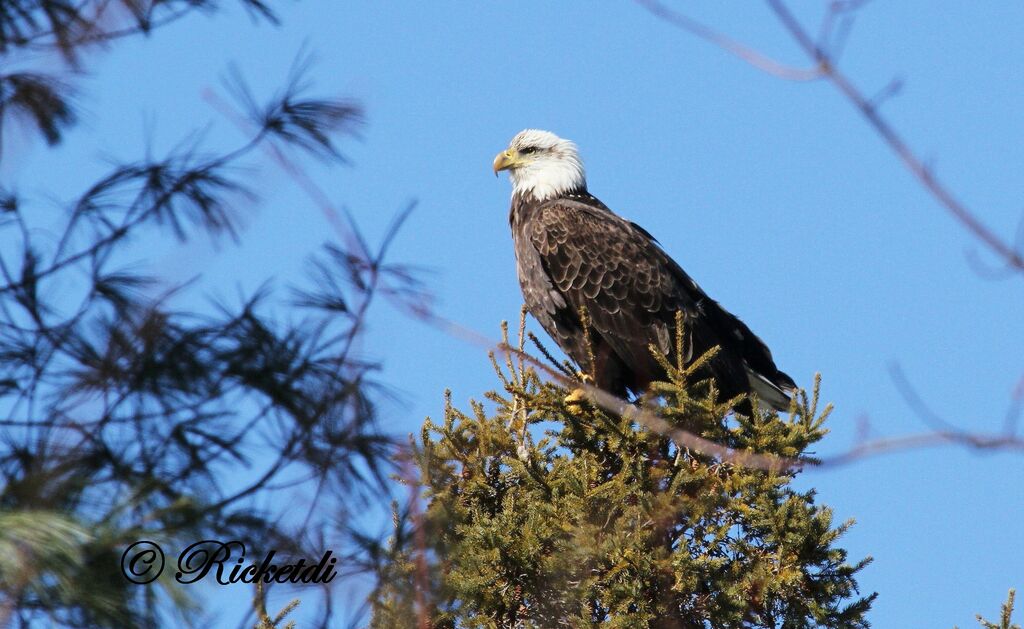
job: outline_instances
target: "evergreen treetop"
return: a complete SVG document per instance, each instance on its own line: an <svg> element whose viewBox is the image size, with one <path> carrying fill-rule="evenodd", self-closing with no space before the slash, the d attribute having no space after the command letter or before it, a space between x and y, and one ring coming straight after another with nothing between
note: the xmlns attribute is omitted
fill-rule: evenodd
<svg viewBox="0 0 1024 629"><path fill-rule="evenodd" d="M414 453L428 501L421 536L398 531L375 598L373 626L496 627L786 627L868 627L865 615L876 595L859 596L855 576L871 559L850 562L836 542L853 522L834 523L830 508L817 504L815 492L795 490L791 485L803 462L812 461L807 449L823 437L830 406L818 411L818 385L792 405L788 418L758 409L750 418L731 412L734 400L718 402L712 382L691 382L697 365L669 365L670 379L623 413L611 413L594 404L574 402L565 386L538 378L538 363L522 353L524 337L521 327L519 345L502 364L493 360L502 390L486 394L495 409L474 401L466 413L447 400L443 422L426 421ZM768 455L781 463L764 469L739 463L739 459L691 450L637 420L648 414L740 453Z"/></svg>

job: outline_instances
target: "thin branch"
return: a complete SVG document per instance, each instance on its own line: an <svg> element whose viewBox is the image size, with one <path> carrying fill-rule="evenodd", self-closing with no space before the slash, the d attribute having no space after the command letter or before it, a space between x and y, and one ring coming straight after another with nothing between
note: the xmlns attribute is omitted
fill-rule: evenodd
<svg viewBox="0 0 1024 629"><path fill-rule="evenodd" d="M627 401L592 385L567 376L527 353L503 341L496 342L481 333L429 311L416 312L417 318L449 335L470 343L523 361L545 374L563 386L584 389L592 402L606 411L617 414L629 413L635 420L649 430L668 437L679 446L719 458L723 461L747 467L778 472L783 472L806 467L822 469L850 464L870 457L893 452L945 445L961 445L973 449L990 451L1001 450L1024 451L1024 438L1008 433L989 435L950 429L891 438L882 438L862 442L845 452L829 457L817 457L817 463L809 465L808 461L732 449L675 426L657 414L647 409L641 409ZM1024 398L1024 379L1021 394Z"/></svg>
<svg viewBox="0 0 1024 629"><path fill-rule="evenodd" d="M58 245L57 258L46 268L35 273L33 279L38 281L86 259L94 257L125 238L137 227L146 221L158 218L154 210L159 210L172 199L183 192L184 187L192 182L187 173L169 188L161 192L159 196L153 199L144 199L149 201L146 211L139 212L129 218L130 214L126 215L126 220L107 235L93 241L89 247L63 257L59 257L69 236L66 232ZM187 172L207 172L224 167L242 158L263 142L267 136L266 130L260 130L248 142L232 151L216 158L189 168ZM5 278L7 282L0 287L0 295L21 289L24 285L23 281ZM69 222L68 231L74 226L77 216L77 209ZM118 174L126 171L119 168ZM94 191L90 190L83 199ZM24 242L30 241L25 237Z"/></svg>
<svg viewBox="0 0 1024 629"><path fill-rule="evenodd" d="M951 433L962 432L955 425L948 421L928 406L910 383L902 369L896 362L889 366L890 375L897 389L906 402L920 419L938 433Z"/></svg>
<svg viewBox="0 0 1024 629"><path fill-rule="evenodd" d="M836 467L856 462L874 456L901 451L916 450L947 445L960 445L974 450L985 451L1006 450L1024 452L1024 439L1016 436L1003 434L987 435L957 431L936 431L890 438L878 439L860 444L838 455L820 458L820 463L817 467Z"/></svg>
<svg viewBox="0 0 1024 629"><path fill-rule="evenodd" d="M1004 433L1011 434L1016 434L1021 414L1024 409L1024 374L1017 383L1011 395L1011 401L1004 420Z"/></svg>
<svg viewBox="0 0 1024 629"><path fill-rule="evenodd" d="M815 65L813 69L799 69L784 65L751 48L722 35L702 24L669 8L656 0L633 0L645 9L666 22L724 49L749 64L774 76L789 80L809 80L824 78L834 85L861 114L933 198L972 234L1016 272L1024 272L1024 256L1019 247L1009 243L989 229L976 214L963 204L943 182L939 180L925 161L916 155L888 121L879 114L878 106L881 101L866 97L836 66L837 52L824 49L832 38L833 23L839 14L854 12L867 3L862 1L833 2L824 20L817 44L781 0L765 0L787 30ZM849 18L840 24L840 34L843 41L849 31ZM892 95L894 82L882 91L882 100ZM838 48L842 41L832 47Z"/></svg>
<svg viewBox="0 0 1024 629"><path fill-rule="evenodd" d="M803 50L818 66L823 74L851 103L862 115L910 171L941 205L947 209L967 230L1016 270L1024 272L1024 255L989 229L975 214L958 200L945 184L940 181L922 159L914 153L890 123L882 117L877 108L836 66L833 59L815 43L789 10L782 0L766 0L778 18Z"/></svg>
<svg viewBox="0 0 1024 629"><path fill-rule="evenodd" d="M808 68L797 68L783 64L684 15L668 7L657 0L633 0L638 4L662 20L711 43L730 53L756 68L779 78L795 81L814 81L825 75L821 67Z"/></svg>

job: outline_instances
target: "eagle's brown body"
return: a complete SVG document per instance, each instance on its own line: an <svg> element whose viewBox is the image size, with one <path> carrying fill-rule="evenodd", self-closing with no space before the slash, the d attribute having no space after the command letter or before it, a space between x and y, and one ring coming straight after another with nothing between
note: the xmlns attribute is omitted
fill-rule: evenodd
<svg viewBox="0 0 1024 629"><path fill-rule="evenodd" d="M716 345L721 347L702 375L714 378L723 400L755 389L765 402L780 409L789 403L785 391L796 388L791 378L777 368L767 347L745 324L708 297L642 228L614 214L582 186L541 202L530 195L514 194L510 214L519 278L527 308L564 351L586 372L594 374L597 386L616 395L644 391L653 380L665 379L666 374L648 349L652 344L675 362L676 312L682 312L685 332L684 361L688 363ZM595 364L591 366L580 316L581 307L585 308L591 327L589 333Z"/></svg>

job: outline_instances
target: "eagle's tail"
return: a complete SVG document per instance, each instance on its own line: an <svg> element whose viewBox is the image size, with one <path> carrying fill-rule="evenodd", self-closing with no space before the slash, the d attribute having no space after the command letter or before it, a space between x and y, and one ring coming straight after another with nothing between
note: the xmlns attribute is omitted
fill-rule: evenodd
<svg viewBox="0 0 1024 629"><path fill-rule="evenodd" d="M782 372L778 372L778 376L774 382L762 374L755 371L748 366L746 372L751 391L755 393L762 402L779 411L788 410L790 405L790 392L796 389L795 384L790 377Z"/></svg>

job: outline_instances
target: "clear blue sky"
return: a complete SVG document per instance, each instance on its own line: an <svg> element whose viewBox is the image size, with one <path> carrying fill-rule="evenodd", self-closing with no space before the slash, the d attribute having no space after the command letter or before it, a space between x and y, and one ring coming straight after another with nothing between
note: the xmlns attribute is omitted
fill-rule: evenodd
<svg viewBox="0 0 1024 629"><path fill-rule="evenodd" d="M822 454L849 449L861 418L868 418L876 436L893 436L927 429L904 402L888 371L897 362L927 401L960 426L977 431L998 431L1013 388L1024 372L1024 288L1020 277L995 281L975 273L966 252L990 258L916 183L846 102L826 83L792 83L770 76L658 20L632 2L384 3L317 1L279 4L283 26L255 25L233 7L213 18L195 16L144 39L125 40L88 59L89 76L75 78L85 119L63 147L52 151L24 138L5 158L0 175L24 191L68 200L101 172L103 158L134 159L148 144L160 155L199 125L210 148L235 146L243 137L202 98L203 89L216 88L232 61L264 96L281 82L302 46L316 53L315 92L360 100L369 117L362 141L346 145L353 168L308 170L337 204L348 207L374 242L397 210L414 197L420 205L395 244L392 259L428 267L440 314L496 338L499 320L516 318L521 303L507 222L509 183L490 174L491 158L522 127L543 127L577 142L586 163L590 189L613 209L646 227L703 287L768 341L780 366L805 386L822 371L825 398L837 404ZM842 541L852 559L876 557L859 579L864 591L881 593L869 618L876 627L971 627L977 611L993 617L1009 586L1024 588L1024 542L1021 537L1024 455L979 454L948 447L885 456L802 476L801 487L815 487L838 521L852 517L859 522ZM1024 208L1020 173L1024 170L1024 6L1017 3L936 4L871 2L859 13L841 65L870 94L901 76L906 85L883 111L958 194L1000 234L1013 235ZM274 277L280 285L299 277L305 259L332 233L320 212L272 162L254 161L249 174L261 199L249 216L241 247L152 243L142 260L171 281L203 274L203 291L230 297ZM446 387L459 405L495 386L485 352L384 307L375 308L364 353L384 362L383 379L399 396L384 409L388 428L399 434L416 430L426 415L439 416ZM780 59L805 66L803 57L760 3L703 1L673 3L688 14ZM816 29L823 2L799 3L816 9L801 16Z"/></svg>

